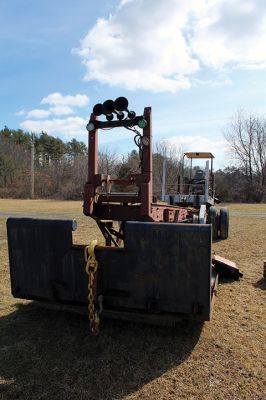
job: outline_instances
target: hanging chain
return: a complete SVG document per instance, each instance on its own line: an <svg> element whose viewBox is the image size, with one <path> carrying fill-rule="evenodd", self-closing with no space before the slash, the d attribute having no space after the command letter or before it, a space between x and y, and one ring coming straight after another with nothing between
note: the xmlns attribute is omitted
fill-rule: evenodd
<svg viewBox="0 0 266 400"><path fill-rule="evenodd" d="M94 294L95 294L97 290L96 285L96 275L98 267L98 261L96 260L94 251L97 244L97 240L93 240L90 245L85 247L84 250L86 266L86 272L88 276L88 309L90 325L91 332L95 335L99 335L99 331L100 319L99 314L96 308L95 309L95 304L94 300L95 298Z"/></svg>

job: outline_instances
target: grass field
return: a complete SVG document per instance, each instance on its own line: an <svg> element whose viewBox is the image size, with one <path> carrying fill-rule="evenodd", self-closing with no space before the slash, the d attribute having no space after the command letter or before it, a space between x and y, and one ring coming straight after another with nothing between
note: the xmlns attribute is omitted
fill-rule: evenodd
<svg viewBox="0 0 266 400"><path fill-rule="evenodd" d="M10 291L5 223L7 213L13 214L17 213L26 214L42 213L46 214L67 213L78 221L78 229L74 234L74 242L87 243L91 237L101 239L94 223L88 218L82 216L82 202L73 202L17 200L0 200L0 399L82 399L98 400L103 399L133 399L166 400L170 399L217 400L239 399L258 400L266 399L265 360L266 329L265 294L266 285L262 277L263 261L266 257L266 205L229 205L232 212L230 239L214 243L214 252L237 262L244 275L240 281L219 283L212 321L203 324L181 323L175 328L168 328L113 321L106 321L98 338L90 335L87 317L72 313L45 309L31 302L12 298ZM242 213L257 213L258 215L242 215Z"/></svg>

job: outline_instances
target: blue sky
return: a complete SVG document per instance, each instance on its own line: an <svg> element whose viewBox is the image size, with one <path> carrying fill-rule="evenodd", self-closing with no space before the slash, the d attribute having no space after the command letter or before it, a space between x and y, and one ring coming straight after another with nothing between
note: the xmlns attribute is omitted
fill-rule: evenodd
<svg viewBox="0 0 266 400"><path fill-rule="evenodd" d="M130 107L139 114L145 106L152 106L154 142L165 141L169 147L186 150L209 150L215 153L218 167L234 162L227 155L227 146L222 134L231 117L240 109L265 116L266 62L266 2L261 0L190 0L183 2L176 0L124 0L120 1L58 0L0 0L0 117L1 127L20 128L37 132L44 130L67 141L73 137L87 142L85 125L94 104L123 95L129 99ZM125 153L135 147L129 133L111 131L103 133L100 140L102 146L118 153Z"/></svg>

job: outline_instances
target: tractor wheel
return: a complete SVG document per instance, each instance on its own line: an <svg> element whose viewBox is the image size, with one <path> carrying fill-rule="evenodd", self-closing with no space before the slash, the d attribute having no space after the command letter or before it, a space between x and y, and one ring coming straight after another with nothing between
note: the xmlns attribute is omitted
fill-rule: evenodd
<svg viewBox="0 0 266 400"><path fill-rule="evenodd" d="M221 208L220 211L220 238L223 239L223 240L228 238L229 234L229 212L227 208Z"/></svg>
<svg viewBox="0 0 266 400"><path fill-rule="evenodd" d="M218 238L218 231L217 214L217 209L213 206L211 206L208 213L208 221L211 225L212 223L212 239L215 240Z"/></svg>

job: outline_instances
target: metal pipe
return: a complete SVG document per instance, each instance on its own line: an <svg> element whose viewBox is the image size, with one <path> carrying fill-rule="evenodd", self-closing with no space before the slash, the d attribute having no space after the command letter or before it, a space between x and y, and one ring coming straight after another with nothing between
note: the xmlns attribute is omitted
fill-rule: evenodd
<svg viewBox="0 0 266 400"><path fill-rule="evenodd" d="M165 201L165 189L166 173L166 159L164 156L163 161L162 181L161 200L164 201Z"/></svg>
<svg viewBox="0 0 266 400"><path fill-rule="evenodd" d="M94 182L94 177L98 172L98 130L96 129L93 131L89 132L88 139L88 180L89 184ZM91 114L91 115L90 121L94 121L98 118L93 114Z"/></svg>
<svg viewBox="0 0 266 400"><path fill-rule="evenodd" d="M34 197L34 172L35 174L34 167L34 159L35 153L34 138L34 134L32 134L31 143L31 168L30 172L31 176L31 192L30 196L32 200Z"/></svg>

